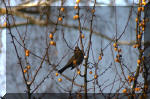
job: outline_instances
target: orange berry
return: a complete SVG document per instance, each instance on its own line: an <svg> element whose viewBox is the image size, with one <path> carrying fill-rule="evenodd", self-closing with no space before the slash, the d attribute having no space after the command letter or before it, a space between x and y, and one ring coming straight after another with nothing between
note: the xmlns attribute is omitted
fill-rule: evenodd
<svg viewBox="0 0 150 99"><path fill-rule="evenodd" d="M102 58L101 54L99 57L99 60L103 59Z"/></svg>
<svg viewBox="0 0 150 99"><path fill-rule="evenodd" d="M76 19L76 15L72 17L74 18L73 19L75 20Z"/></svg>
<svg viewBox="0 0 150 99"><path fill-rule="evenodd" d="M79 76L81 72L80 71L79 69L77 72L77 73Z"/></svg>
<svg viewBox="0 0 150 99"><path fill-rule="evenodd" d="M140 58L139 60L138 58L137 63L140 64L141 62Z"/></svg>
<svg viewBox="0 0 150 99"><path fill-rule="evenodd" d="M98 76L96 75L94 75L94 77L96 80Z"/></svg>
<svg viewBox="0 0 150 99"><path fill-rule="evenodd" d="M117 58L115 58L115 62L119 62L118 63L121 61Z"/></svg>
<svg viewBox="0 0 150 99"><path fill-rule="evenodd" d="M32 66L28 65L25 67L29 70L31 67Z"/></svg>
<svg viewBox="0 0 150 99"><path fill-rule="evenodd" d="M60 10L61 11L63 12L64 10L63 6Z"/></svg>
<svg viewBox="0 0 150 99"><path fill-rule="evenodd" d="M28 56L29 56L30 51L29 50L25 50L25 55Z"/></svg>
<svg viewBox="0 0 150 99"><path fill-rule="evenodd" d="M146 29L143 27L142 30L143 31Z"/></svg>
<svg viewBox="0 0 150 99"><path fill-rule="evenodd" d="M135 21L138 22L138 18L136 18Z"/></svg>
<svg viewBox="0 0 150 99"><path fill-rule="evenodd" d="M54 75L58 76L60 74L57 73Z"/></svg>
<svg viewBox="0 0 150 99"><path fill-rule="evenodd" d="M53 41L50 41L50 45L55 45L57 44Z"/></svg>
<svg viewBox="0 0 150 99"><path fill-rule="evenodd" d="M143 21L142 23L142 27L145 27L145 23Z"/></svg>
<svg viewBox="0 0 150 99"><path fill-rule="evenodd" d="M140 91L140 88L135 88L135 91Z"/></svg>
<svg viewBox="0 0 150 99"><path fill-rule="evenodd" d="M82 34L81 37L84 38L84 34Z"/></svg>
<svg viewBox="0 0 150 99"><path fill-rule="evenodd" d="M145 6L146 4L146 2L144 2L141 4Z"/></svg>
<svg viewBox="0 0 150 99"><path fill-rule="evenodd" d="M127 89L123 89L122 91L123 93L127 93Z"/></svg>
<svg viewBox="0 0 150 99"><path fill-rule="evenodd" d="M62 78L58 78L58 81L61 82L62 82Z"/></svg>
<svg viewBox="0 0 150 99"><path fill-rule="evenodd" d="M76 15L72 18L75 20L79 18L79 17L80 16Z"/></svg>
<svg viewBox="0 0 150 99"><path fill-rule="evenodd" d="M81 0L76 0L77 5L80 1Z"/></svg>
<svg viewBox="0 0 150 99"><path fill-rule="evenodd" d="M58 20L61 21L62 21L62 17L59 17Z"/></svg>
<svg viewBox="0 0 150 99"><path fill-rule="evenodd" d="M142 21L145 22L145 21L144 17Z"/></svg>
<svg viewBox="0 0 150 99"><path fill-rule="evenodd" d="M77 60L73 60L73 64L76 65L77 64Z"/></svg>
<svg viewBox="0 0 150 99"><path fill-rule="evenodd" d="M130 79L130 76L128 74L128 79Z"/></svg>
<svg viewBox="0 0 150 99"><path fill-rule="evenodd" d="M117 47L117 44L115 43L114 42L113 47Z"/></svg>
<svg viewBox="0 0 150 99"><path fill-rule="evenodd" d="M136 48L137 47L136 43L134 46L133 44L133 48Z"/></svg>
<svg viewBox="0 0 150 99"><path fill-rule="evenodd" d="M132 77L133 82L135 79L135 77Z"/></svg>
<svg viewBox="0 0 150 99"><path fill-rule="evenodd" d="M139 39L141 39L141 35L139 33L138 38Z"/></svg>
<svg viewBox="0 0 150 99"><path fill-rule="evenodd" d="M120 49L118 49L118 52L122 52L122 50Z"/></svg>
<svg viewBox="0 0 150 99"><path fill-rule="evenodd" d="M26 70L25 68L23 72L26 73L27 72L27 68Z"/></svg>
<svg viewBox="0 0 150 99"><path fill-rule="evenodd" d="M7 26L7 22L4 22L3 26L6 27Z"/></svg>
<svg viewBox="0 0 150 99"><path fill-rule="evenodd" d="M96 10L92 9L92 13L96 12L94 11Z"/></svg>
<svg viewBox="0 0 150 99"><path fill-rule="evenodd" d="M141 10L141 7L138 7L138 12L142 11Z"/></svg>
<svg viewBox="0 0 150 99"><path fill-rule="evenodd" d="M80 16L76 15L76 19L80 18L78 17Z"/></svg>
<svg viewBox="0 0 150 99"><path fill-rule="evenodd" d="M74 5L74 9L78 9L78 8L77 4L75 7Z"/></svg>
<svg viewBox="0 0 150 99"><path fill-rule="evenodd" d="M129 80L129 83L133 82L132 81L131 77Z"/></svg>
<svg viewBox="0 0 150 99"><path fill-rule="evenodd" d="M92 74L92 71L90 71L89 74Z"/></svg>
<svg viewBox="0 0 150 99"><path fill-rule="evenodd" d="M53 39L53 34L50 34L49 37L51 39Z"/></svg>
<svg viewBox="0 0 150 99"><path fill-rule="evenodd" d="M50 44L53 45L54 45L54 41L50 41Z"/></svg>
<svg viewBox="0 0 150 99"><path fill-rule="evenodd" d="M117 51L119 49L115 47L114 50Z"/></svg>

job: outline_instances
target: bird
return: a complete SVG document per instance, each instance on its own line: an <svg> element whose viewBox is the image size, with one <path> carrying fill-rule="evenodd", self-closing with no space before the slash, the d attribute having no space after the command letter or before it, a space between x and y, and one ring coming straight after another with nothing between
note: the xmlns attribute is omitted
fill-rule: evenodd
<svg viewBox="0 0 150 99"><path fill-rule="evenodd" d="M58 69L58 73L62 74L60 73L62 73L67 69L71 67L71 70L80 65L82 62L84 58L84 54L83 53L78 46L76 46L74 51L74 55L72 56L64 67L59 70Z"/></svg>

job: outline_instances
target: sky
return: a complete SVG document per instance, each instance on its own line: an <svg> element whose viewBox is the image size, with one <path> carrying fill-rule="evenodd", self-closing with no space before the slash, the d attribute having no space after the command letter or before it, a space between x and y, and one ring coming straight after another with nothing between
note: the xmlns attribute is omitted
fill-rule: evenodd
<svg viewBox="0 0 150 99"><path fill-rule="evenodd" d="M6 81L6 76L5 71L6 73L6 67L5 69L6 65L6 29L3 29L2 32L2 46L3 44L2 49L2 53L0 53L0 61L1 59L0 64L0 78L2 75L2 79L0 81L0 85L1 83L0 88L0 96L1 96L5 95L6 91L5 88L6 90L6 83L5 85ZM116 1L116 5L118 6L122 5L122 6L126 5L124 1L125 0L114 0ZM75 2L73 3L72 1L74 0L68 0L67 4L68 2L68 4L65 5L69 6L67 5L71 6L74 6ZM109 0L97 0L97 2L102 2L106 4L109 4ZM16 0L11 0L10 4L12 5L10 6L15 6L16 4ZM57 2L52 5L58 6L61 4ZM134 0L134 2L136 2L139 0ZM3 23L2 20L0 23L4 24ZM2 18L1 15L0 18ZM131 1L133 0L129 0ZM91 5L93 5L92 3Z"/></svg>

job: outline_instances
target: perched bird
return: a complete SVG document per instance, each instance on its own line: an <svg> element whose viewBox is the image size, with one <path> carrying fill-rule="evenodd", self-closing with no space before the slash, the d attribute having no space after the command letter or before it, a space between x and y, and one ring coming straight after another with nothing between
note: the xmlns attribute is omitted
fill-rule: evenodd
<svg viewBox="0 0 150 99"><path fill-rule="evenodd" d="M76 46L74 51L74 55L72 56L68 62L63 68L58 71L60 73L62 73L67 69L71 67L71 70L80 65L82 62L84 58L83 52L82 52L78 46Z"/></svg>

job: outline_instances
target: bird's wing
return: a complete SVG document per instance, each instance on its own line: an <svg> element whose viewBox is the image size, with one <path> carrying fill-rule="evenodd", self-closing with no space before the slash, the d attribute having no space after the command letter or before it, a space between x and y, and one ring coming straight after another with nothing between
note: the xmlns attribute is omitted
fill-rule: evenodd
<svg viewBox="0 0 150 99"><path fill-rule="evenodd" d="M72 56L66 65L70 65L74 62L73 61L75 58L76 57Z"/></svg>

